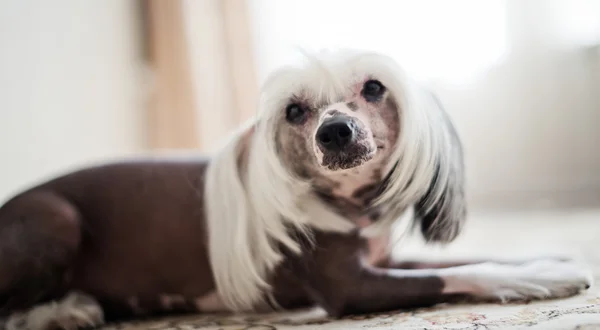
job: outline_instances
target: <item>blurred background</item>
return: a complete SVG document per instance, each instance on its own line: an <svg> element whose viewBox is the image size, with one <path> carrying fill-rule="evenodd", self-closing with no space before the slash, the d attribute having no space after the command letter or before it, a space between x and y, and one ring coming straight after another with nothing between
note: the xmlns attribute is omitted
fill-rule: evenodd
<svg viewBox="0 0 600 330"><path fill-rule="evenodd" d="M468 194L473 210L509 210L563 208L590 208L600 204L600 0L418 0L159 0L137 1L115 0L0 0L0 200L43 179L87 164L143 154L190 150L211 151L235 127L253 115L258 89L268 73L297 56L297 46L306 49L349 47L382 51L397 58L414 76L429 84L438 93L456 123L467 149Z"/></svg>

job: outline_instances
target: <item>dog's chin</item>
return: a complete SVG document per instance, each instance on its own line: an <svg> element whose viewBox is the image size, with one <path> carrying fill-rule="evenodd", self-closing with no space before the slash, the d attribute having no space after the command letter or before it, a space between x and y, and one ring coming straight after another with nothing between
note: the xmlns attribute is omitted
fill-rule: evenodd
<svg viewBox="0 0 600 330"><path fill-rule="evenodd" d="M322 159L321 166L328 171L342 171L360 167L367 163L375 157L376 149L370 148L367 146L360 144L348 150L338 152L324 153Z"/></svg>

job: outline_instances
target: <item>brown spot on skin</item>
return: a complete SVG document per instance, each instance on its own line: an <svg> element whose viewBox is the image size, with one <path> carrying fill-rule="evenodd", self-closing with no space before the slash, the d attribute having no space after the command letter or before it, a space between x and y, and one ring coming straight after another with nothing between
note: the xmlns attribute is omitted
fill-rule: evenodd
<svg viewBox="0 0 600 330"><path fill-rule="evenodd" d="M312 178L312 183L316 190L325 193L329 194L333 194L333 190L340 187L341 183L338 181L333 180L324 176L317 176Z"/></svg>
<svg viewBox="0 0 600 330"><path fill-rule="evenodd" d="M382 213L378 210L373 210L369 215L369 217L373 222L378 220L380 218L381 214Z"/></svg>
<svg viewBox="0 0 600 330"><path fill-rule="evenodd" d="M307 179L313 177L317 170L317 165L312 154L310 154L312 147L309 147L309 142L306 135L304 134L304 130L313 130L307 124L300 127L295 127L290 125L282 124L277 132L278 138L276 142L277 151L287 168L290 168L294 174L303 179Z"/></svg>
<svg viewBox="0 0 600 330"><path fill-rule="evenodd" d="M325 189L321 190L316 190L316 194L323 200L329 203L335 200L335 195L334 197L332 189Z"/></svg>
<svg viewBox="0 0 600 330"><path fill-rule="evenodd" d="M332 189L324 189L320 190L315 190L315 194L322 200L329 205L333 207L336 211L338 213L345 216L350 216L360 214L363 212L363 207L352 202L344 198L339 197L334 195Z"/></svg>
<svg viewBox="0 0 600 330"><path fill-rule="evenodd" d="M366 206L370 204L372 200L376 198L380 193L382 191L381 187L381 183L378 181L373 183L367 184L359 188L353 192L352 197L360 201L364 205Z"/></svg>
<svg viewBox="0 0 600 330"><path fill-rule="evenodd" d="M372 193L372 191L377 189L379 185L376 183L370 183L359 188L353 192L352 197L355 198L359 199L363 198L370 193Z"/></svg>
<svg viewBox="0 0 600 330"><path fill-rule="evenodd" d="M327 114L332 116L343 115L344 115L344 113L338 110L334 109L329 111L328 110Z"/></svg>
<svg viewBox="0 0 600 330"><path fill-rule="evenodd" d="M349 102L346 104L349 109L353 111L357 111L359 109L358 105L354 102Z"/></svg>
<svg viewBox="0 0 600 330"><path fill-rule="evenodd" d="M380 168L378 168L373 171L372 179L376 181L382 180L380 179L384 176L382 176L382 169Z"/></svg>
<svg viewBox="0 0 600 330"><path fill-rule="evenodd" d="M385 123L387 127L389 134L387 134L387 139L390 145L394 145L398 136L400 132L400 119L398 111L398 106L393 96L388 94L385 101L385 106L382 110L381 114L381 118Z"/></svg>
<svg viewBox="0 0 600 330"><path fill-rule="evenodd" d="M296 172L299 177L299 178L304 179L310 179L310 175L307 169L305 168L298 168Z"/></svg>

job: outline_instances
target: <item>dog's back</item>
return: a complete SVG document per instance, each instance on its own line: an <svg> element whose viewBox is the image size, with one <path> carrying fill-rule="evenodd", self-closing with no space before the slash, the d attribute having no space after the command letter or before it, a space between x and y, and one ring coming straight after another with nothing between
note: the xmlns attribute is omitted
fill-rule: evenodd
<svg viewBox="0 0 600 330"><path fill-rule="evenodd" d="M3 315L60 297L69 292L79 291L91 294L105 305L105 312L119 314L160 312L166 309L179 310L196 310L195 301L187 301L181 296L168 296L171 292L185 293L185 297L202 297L213 289L209 268L203 216L203 184L206 160L190 162L136 162L113 164L89 168L60 177L31 189L13 198L0 208L0 307Z"/></svg>

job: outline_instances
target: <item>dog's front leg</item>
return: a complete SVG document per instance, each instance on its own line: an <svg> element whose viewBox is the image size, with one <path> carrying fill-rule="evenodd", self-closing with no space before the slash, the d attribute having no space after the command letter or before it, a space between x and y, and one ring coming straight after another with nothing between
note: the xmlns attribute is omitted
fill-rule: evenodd
<svg viewBox="0 0 600 330"><path fill-rule="evenodd" d="M332 305L338 308L332 311L334 315L342 315L352 313L382 312L388 310L429 306L439 303L456 301L457 297L476 302L484 301L498 302L553 298L562 298L574 295L589 287L592 282L591 276L582 269L571 263L552 260L542 260L518 266L492 263L487 263L439 269L407 270L374 268L364 267L354 279L354 283L345 288L337 287L342 293L342 301Z"/></svg>
<svg viewBox="0 0 600 330"><path fill-rule="evenodd" d="M541 260L551 260L567 262L573 261L570 257L548 256L547 257L543 257L520 259L515 258L511 259L465 259L461 260L457 259L453 260L438 261L420 260L413 259L405 260L395 260L392 258L383 258L372 264L380 268L405 269L433 269L446 268L487 263L491 263L517 266Z"/></svg>
<svg viewBox="0 0 600 330"><path fill-rule="evenodd" d="M323 307L333 316L342 316L347 314L381 312L392 310L427 306L454 301L459 297L474 301L507 301L565 297L574 295L591 285L592 279L587 271L573 263L549 259L535 261L519 265L485 263L438 269L423 269L409 270L372 267L363 261L360 248L364 241L357 237L328 234L318 234L316 241L315 248L294 262L298 268L294 273L302 277L311 299Z"/></svg>

